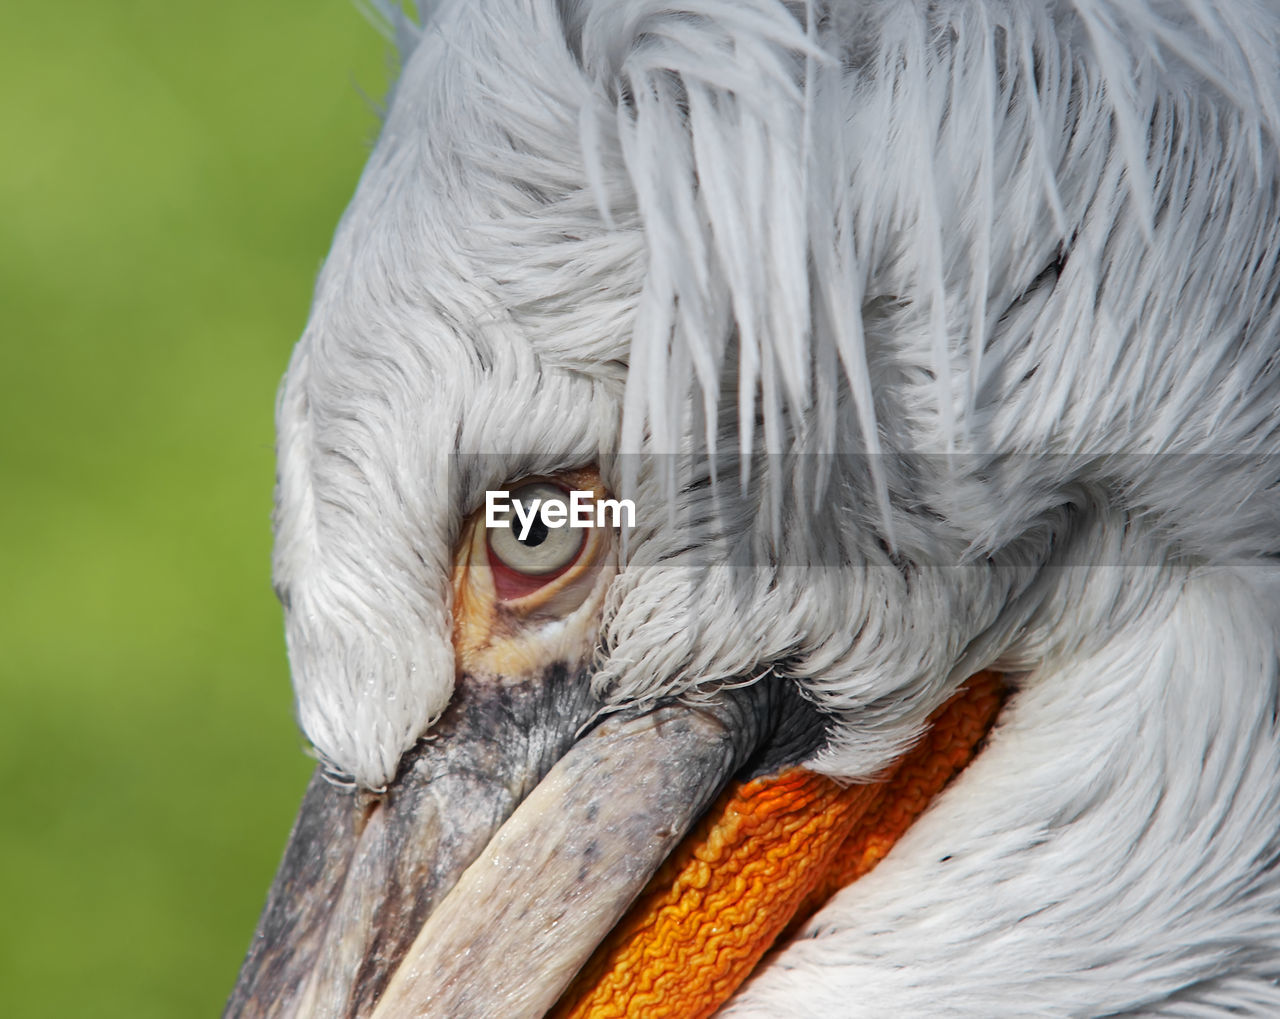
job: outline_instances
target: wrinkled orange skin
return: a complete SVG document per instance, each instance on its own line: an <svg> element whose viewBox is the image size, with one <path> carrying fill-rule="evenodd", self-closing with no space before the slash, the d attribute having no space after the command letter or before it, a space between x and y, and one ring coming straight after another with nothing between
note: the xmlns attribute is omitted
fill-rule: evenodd
<svg viewBox="0 0 1280 1019"><path fill-rule="evenodd" d="M580 973L550 1015L558 1019L604 1019L634 1016L697 1019L710 1015L732 995L776 941L789 935L841 888L872 870L941 789L969 763L996 717L1004 695L998 674L978 673L932 717L926 736L875 783L847 786L801 768L731 785L670 857Z"/></svg>

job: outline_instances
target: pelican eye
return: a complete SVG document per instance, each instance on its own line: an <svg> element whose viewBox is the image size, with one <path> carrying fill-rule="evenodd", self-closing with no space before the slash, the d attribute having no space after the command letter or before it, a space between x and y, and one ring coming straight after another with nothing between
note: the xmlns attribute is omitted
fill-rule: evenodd
<svg viewBox="0 0 1280 1019"><path fill-rule="evenodd" d="M604 510L613 505L594 465L554 475L527 476L496 489L486 489L484 504L475 508L466 522L456 551L452 581L455 648L472 670L490 668L498 674L525 669L539 655L563 654L566 634L591 632L593 642L604 591L616 573L615 530L604 522Z"/></svg>
<svg viewBox="0 0 1280 1019"><path fill-rule="evenodd" d="M572 510L569 493L561 487L545 482L534 482L515 489L510 493L510 508L500 516L502 526L487 528L487 538L491 563L525 576L549 580L569 567L577 558L585 544L585 531L572 525Z"/></svg>

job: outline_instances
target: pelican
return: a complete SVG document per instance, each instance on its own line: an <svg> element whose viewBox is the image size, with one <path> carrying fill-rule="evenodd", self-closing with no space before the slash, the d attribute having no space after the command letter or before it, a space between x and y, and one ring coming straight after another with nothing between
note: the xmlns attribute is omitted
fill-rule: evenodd
<svg viewBox="0 0 1280 1019"><path fill-rule="evenodd" d="M1268 2L1182 0L441 0L408 19L386 4L403 60L376 146L336 234L279 398L275 563L300 725L319 760L226 1015L319 1017L722 1016L1280 1016L1280 9ZM569 514L627 503L635 520L566 526Z"/></svg>

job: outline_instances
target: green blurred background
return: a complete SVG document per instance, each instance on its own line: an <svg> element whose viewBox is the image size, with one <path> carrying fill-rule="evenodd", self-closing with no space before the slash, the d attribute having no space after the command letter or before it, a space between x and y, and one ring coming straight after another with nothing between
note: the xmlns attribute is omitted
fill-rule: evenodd
<svg viewBox="0 0 1280 1019"><path fill-rule="evenodd" d="M375 105L389 78L390 46L348 0L232 0L200 5L149 0L63 0L55 5L5 4L0 18L0 380L0 516L4 581L0 589L0 742L4 779L0 841L0 1014L8 1016L216 1016L233 982L310 768L293 723L279 613L268 586L274 391L307 313L314 276L376 132Z"/></svg>

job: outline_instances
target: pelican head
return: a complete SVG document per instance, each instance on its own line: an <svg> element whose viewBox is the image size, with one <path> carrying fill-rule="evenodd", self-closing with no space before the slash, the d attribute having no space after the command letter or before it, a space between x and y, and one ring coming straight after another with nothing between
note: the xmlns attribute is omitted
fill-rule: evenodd
<svg viewBox="0 0 1280 1019"><path fill-rule="evenodd" d="M320 760L226 1014L306 1017L729 1016L1280 1015L1280 458L1280 12L1251 2L756 0L442 0L411 24L392 11L404 62L375 148L337 233L280 394L275 560L300 724Z"/></svg>

